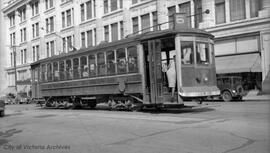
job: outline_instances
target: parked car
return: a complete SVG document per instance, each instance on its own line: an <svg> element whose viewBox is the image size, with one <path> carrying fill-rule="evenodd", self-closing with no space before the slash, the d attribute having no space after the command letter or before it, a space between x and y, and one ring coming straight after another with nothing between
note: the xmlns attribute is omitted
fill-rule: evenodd
<svg viewBox="0 0 270 153"><path fill-rule="evenodd" d="M5 113L5 101L4 100L0 100L0 117L3 117Z"/></svg>
<svg viewBox="0 0 270 153"><path fill-rule="evenodd" d="M242 98L245 94L245 93L242 82L242 77L238 76L222 76L217 78L217 85L220 90L221 93L220 98L221 98L226 102L233 100L242 100Z"/></svg>

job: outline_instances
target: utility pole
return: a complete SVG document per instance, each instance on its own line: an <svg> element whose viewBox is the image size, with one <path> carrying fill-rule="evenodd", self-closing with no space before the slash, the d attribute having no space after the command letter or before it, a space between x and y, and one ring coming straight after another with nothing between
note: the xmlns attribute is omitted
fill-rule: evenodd
<svg viewBox="0 0 270 153"><path fill-rule="evenodd" d="M14 59L14 66L15 80L15 87L16 95L18 93L17 88L17 76L16 63L16 45L13 49Z"/></svg>

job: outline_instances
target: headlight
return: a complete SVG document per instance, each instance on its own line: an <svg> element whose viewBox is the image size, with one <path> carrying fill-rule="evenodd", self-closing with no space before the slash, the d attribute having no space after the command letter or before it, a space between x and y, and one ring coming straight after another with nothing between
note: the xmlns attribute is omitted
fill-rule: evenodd
<svg viewBox="0 0 270 153"><path fill-rule="evenodd" d="M236 90L232 90L233 93L236 93Z"/></svg>
<svg viewBox="0 0 270 153"><path fill-rule="evenodd" d="M205 77L204 80L206 83L208 81L208 77Z"/></svg>

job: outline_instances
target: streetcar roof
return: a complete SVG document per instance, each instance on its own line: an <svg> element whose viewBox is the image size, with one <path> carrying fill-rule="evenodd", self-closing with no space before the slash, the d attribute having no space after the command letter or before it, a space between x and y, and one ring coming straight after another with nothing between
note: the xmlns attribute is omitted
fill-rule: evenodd
<svg viewBox="0 0 270 153"><path fill-rule="evenodd" d="M71 57L75 55L82 54L86 52L99 50L100 49L106 49L106 48L120 45L134 42L138 42L147 40L152 39L154 39L162 37L173 36L177 34L180 34L184 36L192 36L192 35L208 37L213 38L215 37L211 34L205 31L199 29L189 28L183 28L181 29L168 29L164 30L152 31L146 32L142 34L132 35L127 37L127 38L112 42L107 42L101 43L98 45L85 48L81 48L77 51L71 51L67 53L62 54L39 60L30 64L31 66L42 63L48 61L52 61L66 57Z"/></svg>

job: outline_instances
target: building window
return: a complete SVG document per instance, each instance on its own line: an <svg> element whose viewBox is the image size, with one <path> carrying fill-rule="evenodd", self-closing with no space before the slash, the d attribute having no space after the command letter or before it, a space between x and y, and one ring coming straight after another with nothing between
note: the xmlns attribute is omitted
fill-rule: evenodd
<svg viewBox="0 0 270 153"><path fill-rule="evenodd" d="M117 10L117 1L119 0L111 0L111 11L113 11Z"/></svg>
<svg viewBox="0 0 270 153"><path fill-rule="evenodd" d="M82 4L80 5L81 9L81 21L82 23L85 19L85 11L84 4Z"/></svg>
<svg viewBox="0 0 270 153"><path fill-rule="evenodd" d="M46 42L46 47L47 57L50 57L55 55L55 45L54 40L52 41Z"/></svg>
<svg viewBox="0 0 270 153"><path fill-rule="evenodd" d="M108 0L104 0L104 14L108 13Z"/></svg>
<svg viewBox="0 0 270 153"><path fill-rule="evenodd" d="M195 3L194 6L195 14L198 14L194 16L195 22L195 28L199 28L199 23L203 22L202 21L202 0L195 0L194 3Z"/></svg>
<svg viewBox="0 0 270 153"><path fill-rule="evenodd" d="M225 0L215 0L215 14L216 24L226 23L224 22L226 22L225 7Z"/></svg>
<svg viewBox="0 0 270 153"><path fill-rule="evenodd" d="M186 17L185 24L187 27L191 27L191 18L189 16L191 15L191 11L190 2L185 2L187 3L179 4L179 8L180 12L179 10L180 13L184 13Z"/></svg>
<svg viewBox="0 0 270 153"><path fill-rule="evenodd" d="M24 28L20 30L21 36L21 42L25 42L26 40L26 28Z"/></svg>
<svg viewBox="0 0 270 153"><path fill-rule="evenodd" d="M61 0L61 3L66 3L71 1L73 0Z"/></svg>
<svg viewBox="0 0 270 153"><path fill-rule="evenodd" d="M138 1L139 0L132 0L132 4L136 4Z"/></svg>
<svg viewBox="0 0 270 153"><path fill-rule="evenodd" d="M16 32L10 34L10 44L11 46L15 45L16 39L15 41L16 36L15 38L15 33Z"/></svg>
<svg viewBox="0 0 270 153"><path fill-rule="evenodd" d="M94 18L96 13L95 12L95 7L96 3L95 5L95 0L90 0L85 3L81 4L81 20L82 22L86 20L88 20Z"/></svg>
<svg viewBox="0 0 270 153"><path fill-rule="evenodd" d="M154 31L158 30L159 27L158 26L157 11L153 12L152 11L153 21L153 29Z"/></svg>
<svg viewBox="0 0 270 153"><path fill-rule="evenodd" d="M54 16L52 16L46 19L46 32L47 34L50 33L54 32Z"/></svg>
<svg viewBox="0 0 270 153"><path fill-rule="evenodd" d="M259 10L263 9L262 8L262 1L260 0L250 0L250 14L251 18L256 17L258 17L258 14Z"/></svg>
<svg viewBox="0 0 270 153"><path fill-rule="evenodd" d="M118 40L118 23L113 23L115 24L111 24L111 38L112 36L111 41L115 41Z"/></svg>
<svg viewBox="0 0 270 153"><path fill-rule="evenodd" d="M39 60L39 45L34 46L32 47L33 55L33 62Z"/></svg>
<svg viewBox="0 0 270 153"><path fill-rule="evenodd" d="M119 9L123 8L123 0L105 0L103 1L104 5L104 14L115 11Z"/></svg>
<svg viewBox="0 0 270 153"><path fill-rule="evenodd" d="M9 14L10 26L11 27L15 25L15 13L13 12L10 16Z"/></svg>
<svg viewBox="0 0 270 153"><path fill-rule="evenodd" d="M21 51L21 64L26 64L27 60L27 51L28 50L24 49L22 50Z"/></svg>
<svg viewBox="0 0 270 153"><path fill-rule="evenodd" d="M120 21L120 39L123 39L124 37L124 32L123 21Z"/></svg>
<svg viewBox="0 0 270 153"><path fill-rule="evenodd" d="M87 45L88 47L93 46L93 38L92 40L93 36L93 32L94 31L90 30L86 32L87 34Z"/></svg>
<svg viewBox="0 0 270 153"><path fill-rule="evenodd" d="M92 17L92 1L91 0L87 2L86 3L86 15L87 19L91 19Z"/></svg>
<svg viewBox="0 0 270 153"><path fill-rule="evenodd" d="M53 3L54 0L45 0L45 6L46 10L47 10L53 7L54 4Z"/></svg>
<svg viewBox="0 0 270 153"><path fill-rule="evenodd" d="M13 55L13 53L10 53L10 59L11 63L10 66L14 66Z"/></svg>
<svg viewBox="0 0 270 153"><path fill-rule="evenodd" d="M26 7L24 7L19 10L20 22L22 22L26 20Z"/></svg>
<svg viewBox="0 0 270 153"><path fill-rule="evenodd" d="M82 32L81 35L81 46L82 48L86 47L85 40L85 32Z"/></svg>
<svg viewBox="0 0 270 153"><path fill-rule="evenodd" d="M107 42L109 42L109 26L107 25L108 26L104 26L104 38L106 39L103 39Z"/></svg>
<svg viewBox="0 0 270 153"><path fill-rule="evenodd" d="M62 38L63 46L63 52L66 53L74 50L74 35L69 35L71 36L68 36L64 38Z"/></svg>
<svg viewBox="0 0 270 153"><path fill-rule="evenodd" d="M33 2L31 5L32 12L32 16L34 16L38 14L39 14L39 1L35 1L37 2Z"/></svg>
<svg viewBox="0 0 270 153"><path fill-rule="evenodd" d="M39 37L39 23L38 22L34 24L32 24L32 33L33 39Z"/></svg>
<svg viewBox="0 0 270 153"><path fill-rule="evenodd" d="M73 25L73 19L74 15L73 14L73 8L71 9L69 9L63 12L62 13L62 28L69 27Z"/></svg>
<svg viewBox="0 0 270 153"><path fill-rule="evenodd" d="M230 20L233 21L241 20L246 18L245 9L245 0L232 0L228 1L230 2Z"/></svg>
<svg viewBox="0 0 270 153"><path fill-rule="evenodd" d="M168 7L168 15L169 29L172 29L174 26L174 22L173 24L174 19L174 15L176 12L176 7L174 6L170 7Z"/></svg>
<svg viewBox="0 0 270 153"><path fill-rule="evenodd" d="M150 31L150 15L148 14L144 15L142 15L141 18L141 25L142 33Z"/></svg>
<svg viewBox="0 0 270 153"><path fill-rule="evenodd" d="M139 32L139 26L138 21L138 17L133 17L135 18L132 18L133 32L135 34Z"/></svg>

